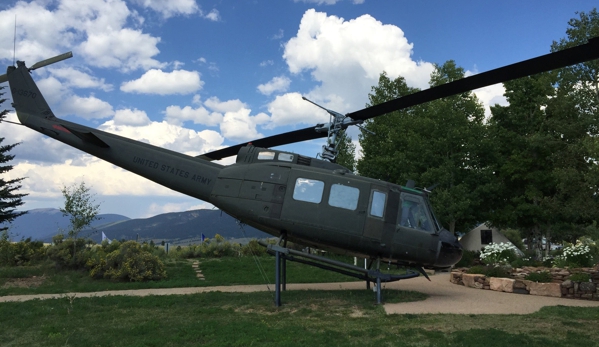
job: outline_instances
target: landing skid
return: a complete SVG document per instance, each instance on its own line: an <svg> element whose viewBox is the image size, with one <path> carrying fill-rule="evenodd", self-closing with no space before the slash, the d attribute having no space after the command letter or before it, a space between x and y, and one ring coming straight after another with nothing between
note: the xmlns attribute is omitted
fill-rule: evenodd
<svg viewBox="0 0 599 347"><path fill-rule="evenodd" d="M370 282L376 283L376 294L377 304L381 304L381 283L398 281L404 279L414 278L419 276L420 272L408 269L406 274L398 275L382 273L378 268L374 270L370 269L366 269L342 262L320 256L298 251L277 245L269 244L259 241L259 244L267 248L267 253L276 256L275 269L275 304L277 307L281 306L281 288L286 289L286 261L289 260L350 276L367 282L367 289Z"/></svg>

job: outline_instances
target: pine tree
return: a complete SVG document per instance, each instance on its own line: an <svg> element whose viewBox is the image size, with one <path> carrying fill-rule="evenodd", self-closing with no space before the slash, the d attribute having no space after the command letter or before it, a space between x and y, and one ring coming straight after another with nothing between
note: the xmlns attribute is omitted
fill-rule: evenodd
<svg viewBox="0 0 599 347"><path fill-rule="evenodd" d="M4 222L10 223L16 218L26 213L26 212L17 212L15 209L23 204L22 198L28 194L19 194L18 191L21 187L20 182L25 178L12 179L6 180L4 174L13 169L13 165L7 165L15 156L7 153L20 143L5 145L1 145L5 138L0 138L0 226L0 232L6 231L8 228ZM0 112L0 122L5 118L8 111L4 110ZM0 106L6 99L1 98L4 93L0 92ZM0 91L5 88L4 87L0 87Z"/></svg>

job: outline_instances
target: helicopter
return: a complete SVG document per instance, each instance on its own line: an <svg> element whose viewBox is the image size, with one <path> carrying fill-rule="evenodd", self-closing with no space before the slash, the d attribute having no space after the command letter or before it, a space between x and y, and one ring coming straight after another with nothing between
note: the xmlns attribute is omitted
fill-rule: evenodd
<svg viewBox="0 0 599 347"><path fill-rule="evenodd" d="M194 157L88 127L56 117L31 76L31 71L73 57L70 52L37 63L28 68L22 60L8 67L6 74L0 76L0 83L8 81L20 124L176 191L210 203L243 223L254 227L278 238L277 244L263 244L276 258L276 304L280 306L280 288L285 289L285 260L292 260L353 276L368 282L376 282L377 302L381 302L380 283L424 275L428 277L424 269L449 269L460 260L463 250L457 238L440 224L431 207L428 189L417 189L411 180L403 186L360 176L335 162L340 132L350 126L358 126L368 120L394 111L487 86L599 58L599 36L582 45L520 62L468 77L343 115L318 105L330 114L330 122L255 140L207 153ZM287 241L310 247L371 259L370 266L366 269L287 247ZM326 137L327 141L318 159L290 152L271 149L277 146ZM380 271L381 261L412 269L401 275L386 274ZM235 164L225 166L212 161L236 155ZM376 260L376 269L370 269Z"/></svg>

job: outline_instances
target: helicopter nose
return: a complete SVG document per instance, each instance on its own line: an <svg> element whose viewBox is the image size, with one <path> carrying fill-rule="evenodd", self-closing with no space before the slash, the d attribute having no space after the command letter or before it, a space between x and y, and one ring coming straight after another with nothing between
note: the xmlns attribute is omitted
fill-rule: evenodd
<svg viewBox="0 0 599 347"><path fill-rule="evenodd" d="M451 233L448 230L444 229L439 233L439 241L441 244L441 248L437 259L434 265L435 268L447 268L452 266L456 264L461 259L463 251L462 247L457 238Z"/></svg>

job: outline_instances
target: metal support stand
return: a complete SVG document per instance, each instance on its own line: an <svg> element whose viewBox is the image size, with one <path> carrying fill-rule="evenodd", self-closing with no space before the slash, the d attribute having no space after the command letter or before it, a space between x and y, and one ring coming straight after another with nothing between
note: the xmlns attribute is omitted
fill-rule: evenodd
<svg viewBox="0 0 599 347"><path fill-rule="evenodd" d="M286 257L282 257L281 261L282 261L281 267L282 275L282 290L285 291L286 291L286 263L287 259Z"/></svg>
<svg viewBox="0 0 599 347"><path fill-rule="evenodd" d="M286 260L294 261L356 278L360 280L366 280L368 284L371 282L376 283L377 299L377 304L382 303L381 287L381 283L386 282L391 282L420 276L419 272L408 270L405 274L397 275L380 273L380 259L377 259L377 270L366 269L346 263L331 259L294 250L276 245L269 244L259 241L259 244L266 247L268 253L275 256L275 304L277 307L281 306L281 291L282 283L286 282L286 275L285 264ZM283 278L280 277L283 272Z"/></svg>
<svg viewBox="0 0 599 347"><path fill-rule="evenodd" d="M275 264L275 306L280 308L281 304L281 283L280 274L281 276L280 266L281 260L280 253L277 249L277 251L275 251L275 259L276 257Z"/></svg>
<svg viewBox="0 0 599 347"><path fill-rule="evenodd" d="M381 304L381 277L379 276L376 277L377 300L377 304ZM377 258L377 273L380 273L380 258Z"/></svg>

